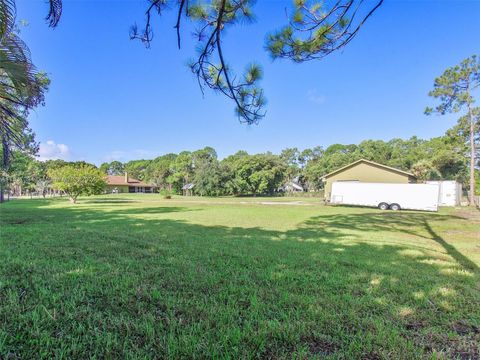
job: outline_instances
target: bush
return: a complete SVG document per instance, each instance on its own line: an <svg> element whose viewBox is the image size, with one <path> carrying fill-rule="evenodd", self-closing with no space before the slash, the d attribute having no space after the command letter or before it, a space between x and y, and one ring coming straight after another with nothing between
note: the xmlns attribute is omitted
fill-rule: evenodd
<svg viewBox="0 0 480 360"><path fill-rule="evenodd" d="M172 192L170 190L166 189L162 189L160 192L160 195L165 199L171 199L172 197Z"/></svg>

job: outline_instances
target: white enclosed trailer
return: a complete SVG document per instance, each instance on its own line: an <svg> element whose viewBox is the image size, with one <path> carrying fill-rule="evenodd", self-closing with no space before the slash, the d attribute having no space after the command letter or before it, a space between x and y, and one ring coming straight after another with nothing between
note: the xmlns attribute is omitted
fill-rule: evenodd
<svg viewBox="0 0 480 360"><path fill-rule="evenodd" d="M427 181L426 184L436 184L439 186L439 190L438 205L441 206L459 206L461 202L462 192L462 185L455 181Z"/></svg>
<svg viewBox="0 0 480 360"><path fill-rule="evenodd" d="M339 204L377 207L383 210L389 209L396 210L405 209L431 211L437 211L438 207L439 184L412 184L390 183L369 183L353 181L340 181L332 183L331 200L331 204Z"/></svg>

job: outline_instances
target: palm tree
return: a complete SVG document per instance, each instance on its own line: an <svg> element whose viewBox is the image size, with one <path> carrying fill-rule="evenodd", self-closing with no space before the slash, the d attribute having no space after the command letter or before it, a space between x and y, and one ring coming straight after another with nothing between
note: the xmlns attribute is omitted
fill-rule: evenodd
<svg viewBox="0 0 480 360"><path fill-rule="evenodd" d="M44 101L44 94L48 87L49 81L45 74L38 72L31 60L29 49L19 36L16 26L16 7L15 0L0 0L0 147L2 154L0 165L4 172L8 171L10 155L12 148L24 149L34 145L32 133L28 127L27 116L30 110ZM49 26L55 27L60 19L62 7L61 0L49 0L49 11L46 19ZM0 181L0 202L3 202L3 190L1 186L5 181Z"/></svg>

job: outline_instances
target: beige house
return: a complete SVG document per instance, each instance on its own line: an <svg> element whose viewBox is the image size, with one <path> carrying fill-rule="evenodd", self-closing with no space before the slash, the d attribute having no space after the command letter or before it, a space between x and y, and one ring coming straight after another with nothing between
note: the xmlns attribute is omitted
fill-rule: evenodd
<svg viewBox="0 0 480 360"><path fill-rule="evenodd" d="M413 174L368 160L361 159L323 176L325 200L330 200L332 183L336 181L354 181L380 183L416 183L416 178Z"/></svg>
<svg viewBox="0 0 480 360"><path fill-rule="evenodd" d="M144 183L143 181L129 177L127 172L123 175L118 176L114 175L107 175L106 193L151 193L155 191L155 186L150 184Z"/></svg>

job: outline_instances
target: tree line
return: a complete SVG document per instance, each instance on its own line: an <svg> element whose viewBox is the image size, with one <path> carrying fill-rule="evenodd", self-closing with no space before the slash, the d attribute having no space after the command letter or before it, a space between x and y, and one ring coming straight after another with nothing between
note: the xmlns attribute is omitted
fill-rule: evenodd
<svg viewBox="0 0 480 360"><path fill-rule="evenodd" d="M249 154L245 151L240 151L219 161L215 150L210 147L191 152L185 151L178 154L166 154L151 160L134 160L124 163L116 161L102 164L99 169L108 174L122 174L127 171L131 176L176 193L181 193L181 188L188 183L195 183L195 193L202 195L243 195L272 194L289 182L294 182L303 187L305 191L318 191L323 189L322 177L326 174L359 159L366 159L413 173L420 180L456 180L468 187L469 165L468 147L469 133L466 128L468 124L460 122L443 136L425 140L414 137L406 140L397 138L389 141L375 140L367 140L357 144L334 144L325 148L320 146L309 149L286 148L276 155L270 152L258 154Z"/></svg>
<svg viewBox="0 0 480 360"><path fill-rule="evenodd" d="M45 196L53 188L60 190L58 175L66 167L89 173L84 168L96 169L98 175L123 175L126 171L131 178L142 180L172 194L181 194L183 186L193 182L195 194L203 196L273 195L283 190L286 184L293 182L303 187L306 192L321 191L323 187L322 177L332 171L359 159L366 159L413 173L420 180L456 180L463 183L468 189L469 167L469 123L462 119L442 136L426 140L414 136L409 139L393 139L389 141L375 140L365 140L358 144L334 144L325 148L320 146L307 149L287 148L276 154L269 152L257 154L249 154L245 151L239 151L220 160L214 148L208 147L199 150L165 154L150 160L141 159L125 162L115 161L102 163L99 167L85 162L68 162L61 160L52 160L41 162L29 155L18 151L13 154L8 182L8 188L15 194L36 192ZM95 189L97 193L103 190L97 181ZM475 139L478 145L479 136Z"/></svg>

